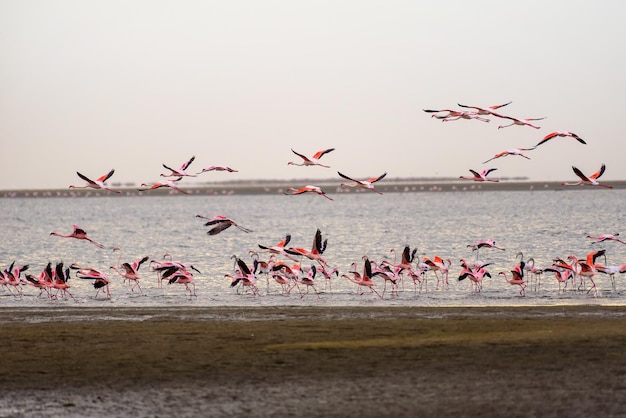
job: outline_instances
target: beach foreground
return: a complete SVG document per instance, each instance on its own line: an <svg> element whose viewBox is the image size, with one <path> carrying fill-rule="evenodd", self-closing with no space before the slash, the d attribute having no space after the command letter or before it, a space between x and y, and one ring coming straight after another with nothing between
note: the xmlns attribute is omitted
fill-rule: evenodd
<svg viewBox="0 0 626 418"><path fill-rule="evenodd" d="M0 309L4 348L0 365L0 416L491 416L626 416L626 310L622 307L579 306L555 307L492 308L348 307L325 308L307 307L237 308L30 309Z"/></svg>

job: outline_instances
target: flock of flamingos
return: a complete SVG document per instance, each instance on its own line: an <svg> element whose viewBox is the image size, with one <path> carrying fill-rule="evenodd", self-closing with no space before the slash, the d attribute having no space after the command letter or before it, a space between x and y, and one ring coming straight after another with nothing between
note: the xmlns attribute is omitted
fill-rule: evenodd
<svg viewBox="0 0 626 418"><path fill-rule="evenodd" d="M230 286L238 292L261 296L260 281L265 278L266 292L270 293L270 283L276 283L282 294L288 295L296 291L303 298L311 289L320 298L316 278L324 277L326 291L332 291L331 280L339 277L355 284L361 294L370 293L380 298L399 296L399 289L404 288L405 281L412 283L415 293L428 289L429 276L436 281L435 290L448 290L452 261L439 257L415 259L416 249L403 248L400 261L385 260L379 263L364 256L361 261L352 263L347 273L341 274L338 268L329 266L323 256L327 244L318 228L311 249L287 246L292 238L288 235L274 246L258 245L259 251L251 250L248 262L234 255L233 273L224 275L231 279ZM189 299L197 295L194 282L194 272L199 273L191 263L175 261L167 255L161 260L144 257L138 260L121 262L121 251L118 263L107 271L76 264L48 263L37 276L28 272L28 265L10 265L0 272L0 284L4 292L21 299L24 285L39 289L39 296L47 296L51 299L75 299L69 288L72 271L77 278L91 281L96 291L95 297L111 298L109 271L117 273L129 287L129 292L142 294L140 268L144 264L156 275L159 288L163 282L183 285ZM519 261L511 270L498 272L508 283L519 288L519 294L524 297L529 283L537 290L544 274L552 274L559 283L559 291L565 291L569 283L571 289L597 295L596 276L600 273L608 275L615 290L615 275L626 273L626 264L606 265L605 249L590 252L583 261L572 255L565 260L557 258L546 268L535 267L533 259L524 260L523 254L518 252ZM500 114L496 111L509 103L487 107L458 105L466 110L440 109L423 109L442 122L461 120L475 120L489 123L491 116L511 121L508 125L500 125L498 129L516 125L540 129L533 122L545 118L530 118L520 119ZM478 241L468 245L476 254L476 259L471 261L461 259L458 281L469 280L473 292L481 292L483 280L490 277L489 264L478 260L479 249L488 248L503 250L491 239ZM209 171L238 171L226 166L209 166L196 173L188 172L194 156L177 168L162 164L170 173L161 174L164 180L151 184L142 183L140 191L168 187L181 193L188 193L177 185L184 177L193 177ZM509 149L496 154L484 163L507 156L518 156L529 159L523 152L533 150L554 138L571 138L582 144L587 143L575 133L567 131L554 131L545 136L534 147ZM206 217L198 215L209 228L208 235L216 235L233 226L246 233L252 232L224 215ZM340 177L350 182L340 186L360 188L381 194L375 186L387 173L360 181L337 171ZM90 188L122 193L107 186L106 181L115 173L111 171L95 180L77 172L78 177L86 182L83 186L70 185L69 188ZM606 170L603 163L600 169L588 177L575 167L571 167L580 181L563 185L587 185L612 188L597 181ZM331 148L319 151L310 157L290 150L302 160L288 165L330 167L319 162L321 158L335 149ZM82 227L74 225L71 234L52 232L51 235L87 241L101 248L105 247L90 238ZM333 201L319 186L308 185L300 188L288 188L285 194L292 195L314 193ZM481 171L470 169L472 176L460 176L461 179L479 182L499 181L488 176L496 168L489 168ZM614 233L587 237L599 242L610 241L626 244ZM260 251L269 256L261 261Z"/></svg>

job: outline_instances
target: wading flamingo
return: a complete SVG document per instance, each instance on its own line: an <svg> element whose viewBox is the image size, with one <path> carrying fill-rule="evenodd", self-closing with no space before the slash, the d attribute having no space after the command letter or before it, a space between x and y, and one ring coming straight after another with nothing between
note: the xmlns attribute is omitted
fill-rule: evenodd
<svg viewBox="0 0 626 418"><path fill-rule="evenodd" d="M84 229L80 228L79 226L74 224L72 233L68 235L64 235L56 232L51 232L50 235L56 236L64 238L71 238L88 241L95 245L99 248L104 248L104 245L97 242L88 237Z"/></svg>

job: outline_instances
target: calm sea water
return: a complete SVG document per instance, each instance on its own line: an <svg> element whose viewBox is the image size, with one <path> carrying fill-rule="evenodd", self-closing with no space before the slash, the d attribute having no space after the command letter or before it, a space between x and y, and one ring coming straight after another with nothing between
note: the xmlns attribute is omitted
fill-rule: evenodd
<svg viewBox="0 0 626 418"><path fill-rule="evenodd" d="M516 253L522 252L525 259L534 258L536 267L547 267L555 257L565 258L571 254L583 259L589 251L605 248L609 265L626 264L626 246L616 242L593 244L585 235L622 232L625 221L626 190L527 191L389 193L381 196L373 193L350 193L335 195L333 202L316 195L287 196L274 195L97 197L83 198L21 198L0 200L3 235L0 245L0 262L3 268L13 262L30 265L29 272L38 275L48 262L78 263L110 272L112 299L96 299L91 282L74 278L70 279L71 291L78 301L37 298L38 290L25 286L23 299L18 299L0 288L0 306L167 306L353 306L472 306L594 304L626 305L626 285L622 276L616 277L617 289L613 290L608 276L599 274L596 279L599 290L598 297L577 291L558 293L558 283L552 274L545 274L537 291L528 288L526 297L520 297L518 288L507 283L496 273L512 269L518 260ZM430 273L429 288L416 295L412 282L405 282L397 298L387 294L383 301L371 294L359 295L355 285L342 278L333 279L331 291L322 292L319 298L312 292L301 299L295 289L290 296L281 295L277 283L260 282L261 297L237 293L223 275L233 272L233 254L252 264L249 250L259 250L261 259L268 258L257 245L274 246L288 234L293 237L289 246L310 248L317 227L329 241L325 257L330 266L347 273L353 261L362 269L364 254L374 261L393 260L392 248L400 255L405 245L416 248L418 258L439 256L452 261L449 290L434 290L435 277ZM161 260L166 252L176 259L193 264L202 273L195 276L198 297L189 300L180 284L158 288L155 274L145 264L140 270L145 296L134 295L110 266L147 256ZM493 277L485 279L482 294L472 293L469 281L458 282L459 260L476 258L467 244L490 237L507 250L482 249L480 259L494 264L488 267ZM221 214L254 231L247 234L232 227L215 236L210 236L197 213L208 217ZM89 237L107 246L102 250L87 242L50 236L50 232L71 233L73 223L87 230ZM325 291L324 278L318 278L318 290ZM383 279L376 279L380 293L383 287ZM122 253L112 251L113 246L121 248Z"/></svg>

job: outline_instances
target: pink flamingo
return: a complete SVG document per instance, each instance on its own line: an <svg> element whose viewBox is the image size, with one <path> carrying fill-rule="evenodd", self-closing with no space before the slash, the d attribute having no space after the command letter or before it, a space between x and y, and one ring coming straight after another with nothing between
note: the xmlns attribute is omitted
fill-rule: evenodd
<svg viewBox="0 0 626 418"><path fill-rule="evenodd" d="M86 280L93 280L93 286L97 291L94 299L98 298L98 294L102 291L106 292L106 299L111 299L110 286L110 280L108 276L104 273L96 269L89 267L84 268L73 264L72 268L78 269L76 276L81 279Z"/></svg>
<svg viewBox="0 0 626 418"><path fill-rule="evenodd" d="M523 275L520 274L518 270L511 270L512 275L513 276L509 279L506 272L502 271L497 274L502 275L503 275L506 281L512 285L516 285L520 286L520 294L521 296L525 296L525 292L526 282L523 278Z"/></svg>
<svg viewBox="0 0 626 418"><path fill-rule="evenodd" d="M328 196L320 187L311 185L307 185L298 189L290 187L284 194L287 195L297 195L305 193L315 193L324 197L329 200L333 201L333 199Z"/></svg>
<svg viewBox="0 0 626 418"><path fill-rule="evenodd" d="M321 164L319 160L322 156L335 150L335 148L331 148L316 152L312 157L308 157L295 151L291 149L292 152L301 158L302 158L303 162L299 164L292 162L288 162L288 165L305 166L320 166L326 168L330 168L329 166Z"/></svg>
<svg viewBox="0 0 626 418"><path fill-rule="evenodd" d="M500 108L508 105L512 103L512 101L509 101L509 102L502 104L490 106L486 108L482 107L474 106L462 105L464 104L457 103L459 107L466 108L475 109L477 115L493 115L494 113L493 111Z"/></svg>
<svg viewBox="0 0 626 418"><path fill-rule="evenodd" d="M191 300L193 296L197 297L195 285L192 273L184 269L174 267L164 273L164 279L168 280L168 285L175 284L180 284L184 285L186 290L189 294L190 300ZM192 285L193 290L188 286Z"/></svg>
<svg viewBox="0 0 626 418"><path fill-rule="evenodd" d="M322 257L322 255L326 249L327 244L327 240L323 240L321 230L318 228L316 231L313 242L312 247L310 251L304 248L298 247L293 247L286 249L287 253L298 256L304 256L311 260L318 261L322 265L326 265L326 261Z"/></svg>
<svg viewBox="0 0 626 418"><path fill-rule="evenodd" d="M613 186L602 184L596 180L601 177L604 173L606 168L604 163L601 168L596 172L589 176L584 175L579 169L574 166L572 168L574 172L580 179L578 182L572 183L563 182L562 185L566 186L585 185L597 186L607 188L613 188Z"/></svg>
<svg viewBox="0 0 626 418"><path fill-rule="evenodd" d="M478 120L484 122L489 122L489 119L483 118L479 116L477 112L471 112L448 109L430 110L432 109L423 109L424 112L431 113L435 113L430 116L443 121L441 122L452 121L463 119L471 120L473 119ZM435 114L441 112L448 112L444 115L439 115Z"/></svg>
<svg viewBox="0 0 626 418"><path fill-rule="evenodd" d="M189 192L183 190L178 187L177 181L181 181L182 177L178 177L177 179L173 180L163 180L159 182L154 183L151 185L142 182L141 187L146 187L143 189L137 189L138 191L142 191L151 190L159 188L168 187L181 193L185 194L189 194Z"/></svg>
<svg viewBox="0 0 626 418"><path fill-rule="evenodd" d="M609 241L614 241L619 242L623 244L626 244L626 242L622 241L621 239L617 238L619 236L619 232L615 234L604 234L596 236L591 235L587 235L587 238L596 239L596 241L591 243L593 244L603 242L608 240Z"/></svg>
<svg viewBox="0 0 626 418"><path fill-rule="evenodd" d="M469 170L473 175L472 177L466 176L461 176L459 177L460 179L476 181L477 182L499 182L499 179L495 179L487 178L487 175L496 170L498 169L496 168L490 168L492 169L487 169L483 170L479 173L476 171L471 169Z"/></svg>
<svg viewBox="0 0 626 418"><path fill-rule="evenodd" d="M208 166L210 167L203 168L201 172L200 172L196 174L200 174L211 171L220 171L233 172L237 172L239 171L226 166Z"/></svg>
<svg viewBox="0 0 626 418"><path fill-rule="evenodd" d="M100 177L95 180L90 179L79 172L76 172L79 177L86 182L86 186L80 186L70 185L69 187L70 189L77 188L85 188L102 189L116 193L120 194L121 192L116 190L110 189L105 183L114 173L114 168L106 174Z"/></svg>
<svg viewBox="0 0 626 418"><path fill-rule="evenodd" d="M180 168L176 169L171 168L165 164L162 164L165 169L170 170L170 174L162 174L159 176L166 177L186 177L184 176L192 177L196 177L196 174L191 174L186 172L187 169L194 160L196 156L192 156L191 158L180 166Z"/></svg>
<svg viewBox="0 0 626 418"><path fill-rule="evenodd" d="M297 283L301 284L306 286L306 293L301 292L301 298L303 298L305 294L308 294L310 287L315 291L318 298L320 298L319 292L317 290L315 286L315 278L317 270L315 265L311 265L311 266L306 276L299 279L297 279ZM298 289L299 291L299 286Z"/></svg>
<svg viewBox="0 0 626 418"><path fill-rule="evenodd" d="M97 242L88 237L84 229L80 228L79 226L74 224L72 233L68 235L64 235L56 232L51 232L50 235L56 236L64 238L71 238L88 241L95 245L99 248L104 248L104 245Z"/></svg>
<svg viewBox="0 0 626 418"><path fill-rule="evenodd" d="M363 274L361 275L357 272L355 270L351 271L353 277L348 276L350 275L344 274L341 276L345 278L361 287L365 287L369 288L371 292L376 294L382 300L382 296L374 289L375 283L371 281L372 275L372 269L370 260L365 256L364 263ZM354 267L357 266L353 263ZM361 295L364 293L362 291Z"/></svg>
<svg viewBox="0 0 626 418"><path fill-rule="evenodd" d="M120 276L124 277L124 281L128 280L130 284L132 282L134 283L131 287L131 292L134 292L135 288L139 288L141 295L144 295L144 293L140 286L140 277L138 271L141 265L149 260L148 256L144 257L131 263L125 262L120 265L124 271L120 271L117 266L111 266L110 268L117 272Z"/></svg>
<svg viewBox="0 0 626 418"><path fill-rule="evenodd" d="M366 189L382 195L383 194L375 189L374 184L375 183L383 179L387 174L387 172L385 172L381 175L377 177L373 177L365 180L357 180L352 178L345 175L338 171L338 175L355 183L354 184L342 183L341 184L342 187L357 187Z"/></svg>
<svg viewBox="0 0 626 418"><path fill-rule="evenodd" d="M540 127L529 123L532 121L537 121L545 119L547 117L535 118L526 118L520 119L508 116L501 115L496 113L491 113L495 116L500 118L507 119L513 121L508 125L502 125L497 127L500 129L516 125L521 126L529 126L536 129L540 129Z"/></svg>
<svg viewBox="0 0 626 418"><path fill-rule="evenodd" d="M567 131L554 131L543 137L543 139L538 143L534 146L537 147L553 138L558 137L570 137L575 139L579 142L583 144L587 144L584 140L574 133Z"/></svg>
<svg viewBox="0 0 626 418"><path fill-rule="evenodd" d="M78 186L70 185L69 189L86 189L86 188L107 190L114 193L123 193L118 190L114 190L109 188L104 182L108 180L115 172L115 170L111 170L106 174L94 180L92 180L88 177L81 174L77 171L78 177L79 177L87 182L87 184L83 186Z"/></svg>
<svg viewBox="0 0 626 418"><path fill-rule="evenodd" d="M216 225L206 233L209 235L215 235L228 228L234 226L242 231L247 233L252 232L251 230L246 228L239 225L231 219L225 216L221 215L217 215L211 218L205 217L201 215L196 215L196 217L207 220L209 221L205 223L205 226L209 226Z"/></svg>
<svg viewBox="0 0 626 418"><path fill-rule="evenodd" d="M522 151L529 151L534 149L534 147L530 148L515 148L506 150L496 154L491 158L483 162L483 164L498 158L505 157L510 155L514 155L522 157L530 160L530 158L523 154Z"/></svg>

